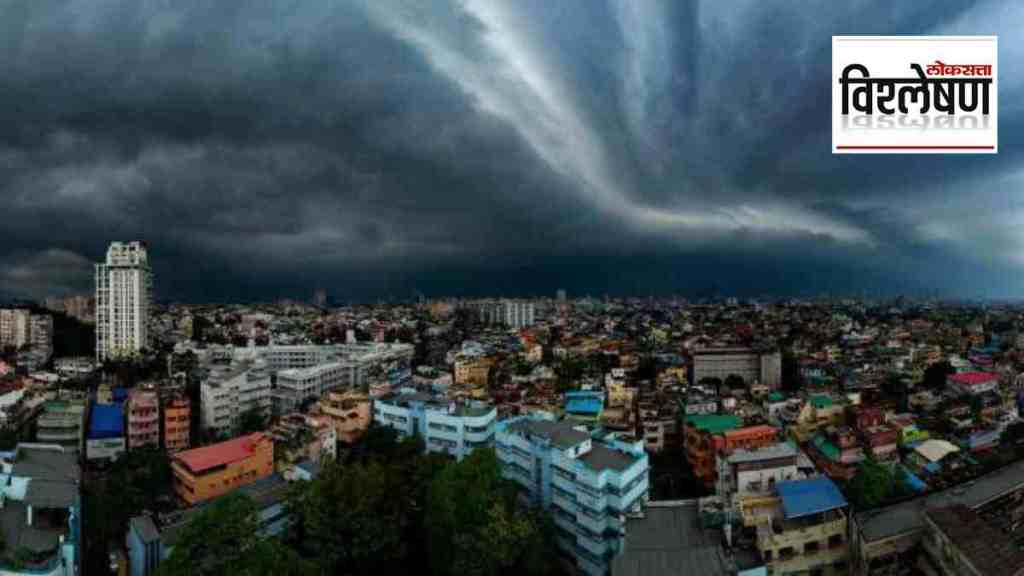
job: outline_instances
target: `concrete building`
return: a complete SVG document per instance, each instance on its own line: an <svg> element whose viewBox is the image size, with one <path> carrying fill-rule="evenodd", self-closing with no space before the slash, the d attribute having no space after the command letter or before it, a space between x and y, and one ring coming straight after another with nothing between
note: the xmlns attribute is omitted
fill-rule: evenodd
<svg viewBox="0 0 1024 576"><path fill-rule="evenodd" d="M85 410L85 400L77 398L66 399L49 401L43 404L41 413L36 422L37 427L36 438L41 443L60 445L68 450L75 451L81 450L83 439L83 434Z"/></svg>
<svg viewBox="0 0 1024 576"><path fill-rule="evenodd" d="M190 506L222 496L236 489L271 475L274 471L274 442L263 433L254 433L227 441L177 453L172 458L171 466L175 493L186 505Z"/></svg>
<svg viewBox="0 0 1024 576"><path fill-rule="evenodd" d="M164 449L171 454L187 449L191 446L190 432L191 428L191 403L186 395L176 394L164 400L163 405L162 429Z"/></svg>
<svg viewBox="0 0 1024 576"><path fill-rule="evenodd" d="M851 554L850 573L856 576L874 575L893 576L906 573L919 563L923 542L929 532L925 511L956 505L966 506L988 523L1016 540L1024 533L1021 529L1024 525L1024 462L1018 461L965 484L881 508L858 512L851 517L850 538Z"/></svg>
<svg viewBox="0 0 1024 576"><path fill-rule="evenodd" d="M1024 574L1024 551L1002 531L991 525L966 506L960 504L927 510L924 514L926 534L922 541L925 554L919 563L925 573L955 576L1019 576Z"/></svg>
<svg viewBox="0 0 1024 576"><path fill-rule="evenodd" d="M491 368L493 364L493 360L485 357L465 357L456 359L454 366L454 384L462 386L481 387L487 385L488 380Z"/></svg>
<svg viewBox="0 0 1024 576"><path fill-rule="evenodd" d="M96 293L96 353L98 361L116 357L133 356L148 345L148 323L151 301L152 279L148 259L147 247L141 242L120 243L116 241L109 246L105 262L95 265Z"/></svg>
<svg viewBox="0 0 1024 576"><path fill-rule="evenodd" d="M626 443L615 440L604 441L593 439L589 433L566 422L557 422L541 412L498 422L496 436L496 450L502 465L503 476L519 485L524 502L551 510L556 525L558 546L584 574L602 576L608 573L613 558L623 550L627 516L640 514L648 499L648 458L641 443Z"/></svg>
<svg viewBox="0 0 1024 576"><path fill-rule="evenodd" d="M493 444L497 408L477 401L457 402L436 395L408 390L375 399L373 407L375 423L396 429L403 436L418 435L424 439L427 451L449 454L460 460L475 448Z"/></svg>
<svg viewBox="0 0 1024 576"><path fill-rule="evenodd" d="M704 378L717 378L722 381L732 375L741 377L748 386L756 382L766 386L770 389L777 389L781 384L781 355L778 351L764 352L742 347L708 347L695 349L693 353L693 382L699 384Z"/></svg>
<svg viewBox="0 0 1024 576"><path fill-rule="evenodd" d="M47 314L32 314L29 320L29 346L34 350L40 353L43 358L45 358L44 363L49 360L53 353L53 317Z"/></svg>
<svg viewBox="0 0 1024 576"><path fill-rule="evenodd" d="M845 574L848 560L847 516L848 504L836 485L826 476L779 482L775 484L772 496L760 499L757 505L743 506L742 519L744 527L756 533L756 547L770 574Z"/></svg>
<svg viewBox="0 0 1024 576"><path fill-rule="evenodd" d="M347 391L355 389L359 380L359 366L351 362L330 362L310 367L287 369L278 372L276 386L272 393L272 404L275 414L283 414L300 410L303 403L315 401L321 398L326 392L336 390Z"/></svg>
<svg viewBox="0 0 1024 576"><path fill-rule="evenodd" d="M145 446L159 447L160 423L159 399L155 389L147 388L135 388L130 391L126 405L127 429L127 435L128 449L133 450Z"/></svg>
<svg viewBox="0 0 1024 576"><path fill-rule="evenodd" d="M223 437L231 437L238 428L240 415L251 410L259 410L269 417L272 402L270 373L265 362L261 360L242 360L229 365L218 365L211 367L207 376L201 383L201 427L205 432Z"/></svg>
<svg viewBox="0 0 1024 576"><path fill-rule="evenodd" d="M478 311L480 321L485 324L498 324L513 328L521 328L531 326L535 323L536 307L534 302L523 300L503 300L498 302L489 301L480 302L475 305Z"/></svg>
<svg viewBox="0 0 1024 576"><path fill-rule="evenodd" d="M0 309L0 347L12 347L19 348L28 344L30 335L30 325L29 323L31 315L28 309Z"/></svg>
<svg viewBox="0 0 1024 576"><path fill-rule="evenodd" d="M80 573L81 507L79 490L80 472L75 454L55 445L37 444L18 444L10 459L5 458L2 463L3 484L0 488L0 533L7 548L18 552L25 557L21 563L13 564L5 560L0 561L0 574L7 576L62 576Z"/></svg>
<svg viewBox="0 0 1024 576"><path fill-rule="evenodd" d="M335 430L338 440L347 444L352 444L363 436L372 421L372 414L371 401L367 395L357 392L336 392L332 391L325 394L313 407L311 412L325 417Z"/></svg>

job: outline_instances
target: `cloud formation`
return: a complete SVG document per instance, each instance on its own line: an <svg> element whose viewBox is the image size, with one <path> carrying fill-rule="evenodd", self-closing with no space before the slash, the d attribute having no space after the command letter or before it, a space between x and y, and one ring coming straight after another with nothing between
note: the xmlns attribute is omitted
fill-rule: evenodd
<svg viewBox="0 0 1024 576"><path fill-rule="evenodd" d="M407 297L415 288L436 293L548 293L563 285L580 292L920 292L969 295L1010 295L1020 287L1009 277L1020 268L1022 206L1012 198L1021 181L1019 59L1012 59L1024 28L1024 9L1001 1L889 3L873 0L842 4L627 0L409 0L214 3L111 0L13 0L0 5L0 193L8 216L0 232L0 293L34 297L90 289L91 269L79 262L100 259L108 241L147 238L153 247L159 296L174 299L254 299L307 295L319 285L344 298ZM833 157L829 151L829 37L849 33L1001 34L1001 146L997 157Z"/></svg>

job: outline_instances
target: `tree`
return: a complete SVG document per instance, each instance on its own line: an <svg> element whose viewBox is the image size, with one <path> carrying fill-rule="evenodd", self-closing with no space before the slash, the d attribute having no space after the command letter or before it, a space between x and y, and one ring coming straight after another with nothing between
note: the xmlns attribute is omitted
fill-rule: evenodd
<svg viewBox="0 0 1024 576"><path fill-rule="evenodd" d="M430 565L435 575L457 574L461 575L496 576L500 574L545 574L556 564L551 535L540 517L517 508L515 487L501 477L500 464L493 449L477 449L459 463L447 466L433 481L430 487L424 518Z"/></svg>
<svg viewBox="0 0 1024 576"><path fill-rule="evenodd" d="M1004 431L1001 437L1001 442L1017 445L1024 443L1024 422L1016 421L1016 422L1009 424Z"/></svg>
<svg viewBox="0 0 1024 576"><path fill-rule="evenodd" d="M941 390L945 388L946 384L946 380L949 375L955 373L955 370L949 361L941 361L930 365L925 370L922 381L924 387L934 390Z"/></svg>
<svg viewBox="0 0 1024 576"><path fill-rule="evenodd" d="M723 384L725 388L729 390L740 389L745 388L745 384L744 380L741 376L733 374L729 374L725 379Z"/></svg>
<svg viewBox="0 0 1024 576"><path fill-rule="evenodd" d="M244 412L239 415L239 433L243 435L266 430L268 424L266 415L260 408L254 407Z"/></svg>
<svg viewBox="0 0 1024 576"><path fill-rule="evenodd" d="M258 512L253 502L248 497L235 493L217 500L190 519L183 528L171 554L160 566L156 572L156 576L168 576L178 574L192 574L198 576L228 574L242 574L250 576L278 576L282 574L315 574L314 567L280 542L261 533Z"/></svg>
<svg viewBox="0 0 1024 576"><path fill-rule="evenodd" d="M891 497L898 487L897 479L888 467L870 458L861 463L855 476L846 483L844 492L854 507L859 510L872 508L878 506ZM899 480L903 481L902 474Z"/></svg>

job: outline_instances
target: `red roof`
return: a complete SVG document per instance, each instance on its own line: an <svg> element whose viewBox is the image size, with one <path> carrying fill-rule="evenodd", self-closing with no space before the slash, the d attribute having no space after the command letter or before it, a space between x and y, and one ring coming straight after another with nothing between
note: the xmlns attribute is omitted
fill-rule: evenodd
<svg viewBox="0 0 1024 576"><path fill-rule="evenodd" d="M254 453L257 445L266 438L263 433L258 432L223 442L177 453L174 458L180 461L194 472L200 472L214 467L228 464L246 459Z"/></svg>
<svg viewBox="0 0 1024 576"><path fill-rule="evenodd" d="M962 385L973 386L981 385L998 379L999 375L994 373L980 372L969 372L965 373L960 373L949 375L947 379Z"/></svg>

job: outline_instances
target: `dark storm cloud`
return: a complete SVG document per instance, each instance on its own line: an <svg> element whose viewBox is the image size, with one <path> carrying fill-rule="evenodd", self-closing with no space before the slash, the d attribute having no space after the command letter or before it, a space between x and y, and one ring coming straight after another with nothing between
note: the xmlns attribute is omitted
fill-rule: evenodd
<svg viewBox="0 0 1024 576"><path fill-rule="evenodd" d="M1021 87L1017 53L1024 10L1006 2L740 2L351 0L345 2L14 0L0 5L0 187L7 217L0 231L0 292L35 296L89 289L90 267L111 240L145 238L152 243L160 295L173 298L267 298L324 285L352 298L411 294L411 286L451 293L546 293L560 284L579 292L710 290L740 283L762 292L854 288L1006 292L1016 289L996 272L1019 267L1021 205L1010 198L1020 184L1022 110L1012 104ZM829 36L842 33L1001 34L1001 149L999 157L838 158L829 154ZM943 271L952 266L985 283L980 287Z"/></svg>

